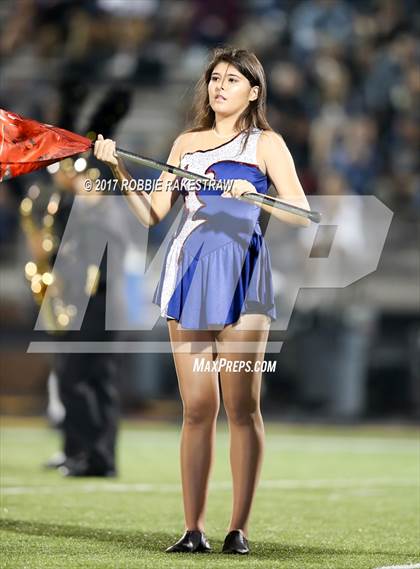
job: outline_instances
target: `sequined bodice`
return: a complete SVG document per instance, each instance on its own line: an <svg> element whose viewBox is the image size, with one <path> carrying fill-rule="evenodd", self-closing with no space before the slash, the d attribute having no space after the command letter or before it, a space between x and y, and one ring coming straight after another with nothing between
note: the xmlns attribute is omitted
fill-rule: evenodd
<svg viewBox="0 0 420 569"><path fill-rule="evenodd" d="M183 191L184 205L184 210L180 225L175 236L185 242L185 246L192 255L201 247L201 255L206 254L234 239L244 242L245 246L253 232L261 233L258 221L261 210L259 206L235 199L226 199L221 197L222 189L202 187L195 191ZM182 158L180 166L194 172L204 175L213 175L216 180L223 180L244 179L252 183L259 193L266 194L269 185L267 176L260 171L257 162L257 142L261 133L260 129L254 129L250 134L247 144L243 147L245 133L241 133L226 143L214 148L187 153ZM196 183L191 181L191 187L196 187Z"/></svg>

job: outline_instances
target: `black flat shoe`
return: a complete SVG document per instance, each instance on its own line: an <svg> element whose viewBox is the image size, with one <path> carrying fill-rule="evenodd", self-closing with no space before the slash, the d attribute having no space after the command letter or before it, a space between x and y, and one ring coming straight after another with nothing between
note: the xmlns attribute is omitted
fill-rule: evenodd
<svg viewBox="0 0 420 569"><path fill-rule="evenodd" d="M189 531L187 530L184 534L175 544L171 546L166 549L166 553L206 553L211 551L211 548L207 539L204 533L198 530Z"/></svg>
<svg viewBox="0 0 420 569"><path fill-rule="evenodd" d="M244 555L250 553L248 540L240 530L231 530L227 535L223 544L222 553L227 554L240 554Z"/></svg>

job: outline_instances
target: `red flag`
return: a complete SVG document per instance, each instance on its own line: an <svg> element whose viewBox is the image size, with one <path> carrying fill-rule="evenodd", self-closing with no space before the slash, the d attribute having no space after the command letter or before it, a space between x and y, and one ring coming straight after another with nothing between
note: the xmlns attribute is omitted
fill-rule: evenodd
<svg viewBox="0 0 420 569"><path fill-rule="evenodd" d="M25 118L0 108L0 181L34 171L47 166L66 157L88 150L92 144L91 140L87 138L66 130Z"/></svg>

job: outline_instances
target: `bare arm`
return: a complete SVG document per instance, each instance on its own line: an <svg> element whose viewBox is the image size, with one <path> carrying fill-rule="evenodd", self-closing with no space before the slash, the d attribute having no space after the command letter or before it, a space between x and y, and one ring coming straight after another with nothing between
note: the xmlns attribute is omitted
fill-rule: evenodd
<svg viewBox="0 0 420 569"><path fill-rule="evenodd" d="M170 189L170 184L175 180L176 176L167 172L163 172L159 178L160 188L149 193L145 191L134 191L129 189L129 183L132 179L121 158L117 157L115 153L115 142L110 139L103 140L102 135L98 135L98 140L95 142L94 153L98 159L103 161L110 167L113 174L120 184L121 190L125 196L133 212L139 220L146 228L157 224L166 216L176 201L179 194L177 191L166 191L167 185ZM178 167L181 155L182 141L185 135L181 135L174 143L167 162ZM128 187L124 187L123 183L125 180Z"/></svg>
<svg viewBox="0 0 420 569"><path fill-rule="evenodd" d="M282 137L272 131L266 131L260 136L259 153L263 162L264 162L267 174L274 186L280 199L285 202L309 210L310 207L303 189L298 178L292 156ZM310 226L310 220L297 215L280 210L263 204L261 208L267 211L280 220L293 225Z"/></svg>
<svg viewBox="0 0 420 569"><path fill-rule="evenodd" d="M301 207L305 209L310 209L309 205L304 192L297 175L293 159L284 141L279 135L272 131L266 131L261 134L258 146L258 161L262 169L266 171L267 175L274 185L280 199L287 203ZM309 226L310 222L307 218L275 208L265 204L257 204L263 209L271 214L278 219L290 224L304 226ZM256 192L255 187L249 182L245 180L236 180L230 192L223 193L223 197L238 197L245 192Z"/></svg>

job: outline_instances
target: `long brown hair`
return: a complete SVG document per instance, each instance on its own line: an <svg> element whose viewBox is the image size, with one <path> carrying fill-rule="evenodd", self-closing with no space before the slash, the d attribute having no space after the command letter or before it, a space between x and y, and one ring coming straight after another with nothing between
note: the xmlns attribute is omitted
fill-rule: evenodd
<svg viewBox="0 0 420 569"><path fill-rule="evenodd" d="M232 65L243 75L247 78L250 83L251 87L258 86L259 90L257 99L250 102L248 106L238 118L235 124L235 129L239 131L246 131L247 133L244 144L246 144L252 128L258 128L264 130L273 130L266 119L266 101L267 91L265 75L262 65L254 53L244 49L236 49L231 47L215 48L210 62L196 85L192 116L192 127L186 132L195 132L212 129L215 123L215 114L209 103L208 84L214 69L220 62L226 62Z"/></svg>

